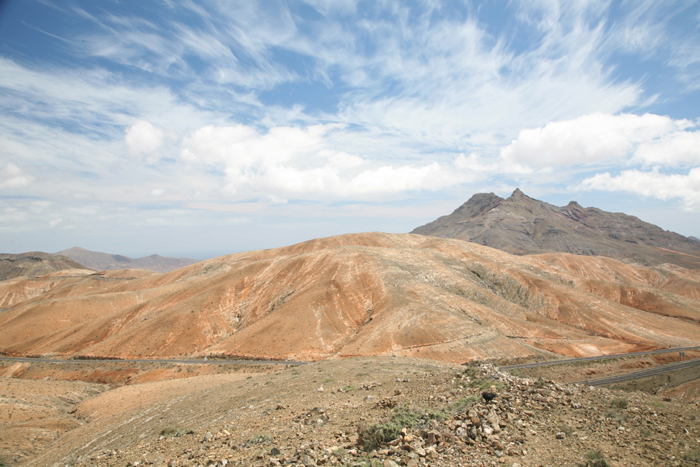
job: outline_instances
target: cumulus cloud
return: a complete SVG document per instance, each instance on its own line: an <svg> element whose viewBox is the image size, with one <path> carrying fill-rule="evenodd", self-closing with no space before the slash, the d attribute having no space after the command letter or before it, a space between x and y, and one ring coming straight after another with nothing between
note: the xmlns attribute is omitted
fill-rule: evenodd
<svg viewBox="0 0 700 467"><path fill-rule="evenodd" d="M182 160L192 164L202 164L216 166L225 173L226 191L232 195L255 193L265 196L283 197L292 194L327 194L339 197L382 193L390 194L414 190L432 190L458 183L464 176L436 162L422 165L407 164L399 165L377 163L359 156L334 149L331 143L334 135L345 130L344 126L330 124L309 126L305 128L287 127L274 127L263 135L253 128L243 125L224 127L205 126L199 129L183 140Z"/></svg>
<svg viewBox="0 0 700 467"><path fill-rule="evenodd" d="M694 125L686 120L674 120L668 117L650 114L639 115L627 114L612 115L603 113L594 113L569 120L549 123L544 127L521 130L517 138L501 150L501 155L506 161L539 168L543 167L585 164L608 164L633 157L644 164L652 164L660 162L675 163L698 161L698 150L693 151L692 144L700 138L700 133L686 131Z"/></svg>
<svg viewBox="0 0 700 467"><path fill-rule="evenodd" d="M664 200L676 198L682 199L688 209L700 210L700 167L695 167L686 174L665 174L656 169L649 171L630 170L624 171L618 176L613 176L609 173L602 173L586 179L581 184L579 188L585 189L607 191L626 191Z"/></svg>
<svg viewBox="0 0 700 467"><path fill-rule="evenodd" d="M144 154L148 155L152 155L162 146L164 137L164 131L145 121L139 121L126 130L125 135L125 141L129 154L136 156Z"/></svg>
<svg viewBox="0 0 700 467"><path fill-rule="evenodd" d="M23 170L10 161L0 172L0 188L20 188L29 185L34 180L33 176L26 174Z"/></svg>

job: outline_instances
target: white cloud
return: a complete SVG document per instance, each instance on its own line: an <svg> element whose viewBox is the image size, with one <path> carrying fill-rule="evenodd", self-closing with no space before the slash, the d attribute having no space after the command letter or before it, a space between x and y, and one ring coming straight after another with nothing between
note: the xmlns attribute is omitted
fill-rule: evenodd
<svg viewBox="0 0 700 467"><path fill-rule="evenodd" d="M638 161L646 165L655 165L659 164L667 166L696 166L700 165L700 131L674 131L640 145L636 151L633 160Z"/></svg>
<svg viewBox="0 0 700 467"><path fill-rule="evenodd" d="M686 130L694 125L686 120L674 120L668 117L650 114L639 116L631 114L611 115L597 112L570 120L549 123L544 127L521 130L517 138L501 150L501 155L506 162L539 168L543 167L588 164L611 165L629 161L642 163L646 165L661 163L673 164L696 163L700 161L700 151L695 143L700 140L700 133Z"/></svg>
<svg viewBox="0 0 700 467"><path fill-rule="evenodd" d="M125 130L125 142L129 153L133 155L153 154L163 145L164 131L145 121L139 121Z"/></svg>
<svg viewBox="0 0 700 467"><path fill-rule="evenodd" d="M657 169L646 172L635 170L624 171L618 176L613 176L609 173L598 174L585 180L580 184L579 188L583 189L607 191L625 191L639 194L645 196L665 200L676 198L681 198L688 209L700 211L700 167L695 167L686 174L661 174Z"/></svg>
<svg viewBox="0 0 700 467"><path fill-rule="evenodd" d="M26 173L11 161L0 171L0 188L20 188L29 185L35 178L31 175Z"/></svg>
<svg viewBox="0 0 700 467"><path fill-rule="evenodd" d="M245 196L253 194L283 198L290 194L301 195L325 194L337 197L360 196L372 194L392 194L413 190L434 190L459 183L469 179L464 166L455 166L456 170L452 170L436 162L425 164L385 164L334 149L335 137L342 141L351 137L343 126L330 124L309 126L304 128L286 127L276 127L263 134L248 126L217 127L209 126L198 129L183 140L182 158L186 163L216 166L224 171L226 183L225 191L231 195Z"/></svg>

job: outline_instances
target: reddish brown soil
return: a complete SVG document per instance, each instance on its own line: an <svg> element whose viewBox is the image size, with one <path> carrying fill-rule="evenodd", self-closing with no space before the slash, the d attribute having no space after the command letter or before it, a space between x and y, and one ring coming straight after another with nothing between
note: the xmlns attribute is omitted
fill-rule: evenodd
<svg viewBox="0 0 700 467"><path fill-rule="evenodd" d="M164 274L130 270L97 274L61 272L38 278L21 278L0 282L0 334L0 351L13 355L108 356L128 358L216 355L305 360L368 355L394 355L462 362L475 359L597 355L700 344L700 273L675 266L645 267L621 263L611 259L560 254L522 257L472 243L411 235L369 233L319 239L284 248L223 256Z"/></svg>

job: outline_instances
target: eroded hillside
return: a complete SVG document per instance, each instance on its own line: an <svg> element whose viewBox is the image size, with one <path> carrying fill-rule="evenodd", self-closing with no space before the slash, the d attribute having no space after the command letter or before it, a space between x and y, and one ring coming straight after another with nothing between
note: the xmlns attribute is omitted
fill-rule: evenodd
<svg viewBox="0 0 700 467"><path fill-rule="evenodd" d="M17 278L0 283L0 351L14 355L44 355L121 357L171 357L185 355L219 355L250 358L313 360L336 357L390 354L462 362L472 359L529 357L551 353L573 356L605 354L700 343L700 272L673 266L637 267L606 258L554 254L535 257L517 256L472 243L406 234L366 233L325 238L283 248L234 254L205 261L163 275L134 269L93 274L88 271L61 272L37 278Z"/></svg>

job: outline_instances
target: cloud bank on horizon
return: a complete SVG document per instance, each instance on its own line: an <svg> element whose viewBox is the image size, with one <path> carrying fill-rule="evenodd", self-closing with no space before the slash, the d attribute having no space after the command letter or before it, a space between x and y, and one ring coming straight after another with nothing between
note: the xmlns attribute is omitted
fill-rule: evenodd
<svg viewBox="0 0 700 467"><path fill-rule="evenodd" d="M632 203L614 205L633 213L632 205L648 204L666 217L686 235L700 236L700 7L695 1L557 1L483 2L311 0L248 2L195 1L121 2L15 0L0 6L0 231L14 240L4 250L61 249L79 244L104 251L131 240L152 238L149 247L186 252L204 225L211 250L260 248L317 236L360 230L406 231L453 208L477 191L495 191L504 196L517 187L541 199L563 196L583 200L610 199L610 192ZM181 232L178 240L162 241L163 232ZM113 243L98 244L100 235Z"/></svg>

